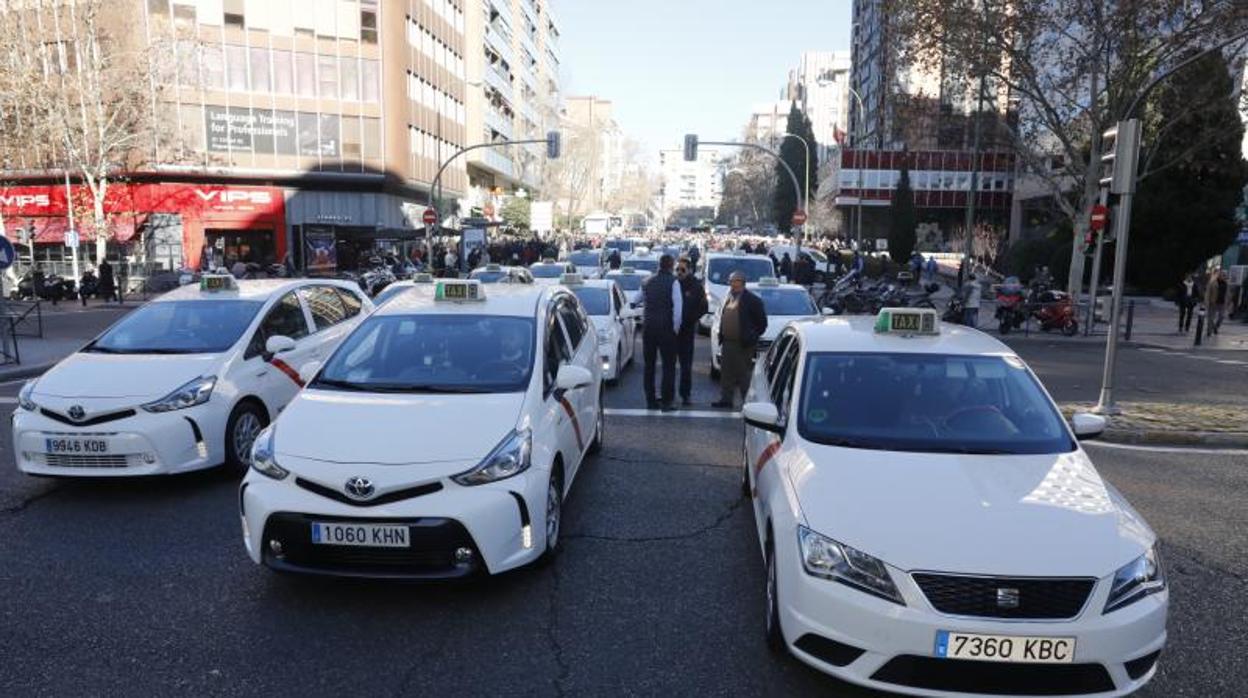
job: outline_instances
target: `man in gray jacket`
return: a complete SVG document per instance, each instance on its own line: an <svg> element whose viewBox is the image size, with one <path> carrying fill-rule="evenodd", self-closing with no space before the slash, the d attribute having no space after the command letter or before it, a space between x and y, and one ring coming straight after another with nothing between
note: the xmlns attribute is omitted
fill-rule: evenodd
<svg viewBox="0 0 1248 698"><path fill-rule="evenodd" d="M749 388L758 341L766 330L768 322L765 307L761 299L745 288L746 278L742 272L734 271L730 276L730 292L725 299L721 313L719 338L721 346L721 399L712 405L717 408L732 408L735 404L734 392L739 392L744 397Z"/></svg>

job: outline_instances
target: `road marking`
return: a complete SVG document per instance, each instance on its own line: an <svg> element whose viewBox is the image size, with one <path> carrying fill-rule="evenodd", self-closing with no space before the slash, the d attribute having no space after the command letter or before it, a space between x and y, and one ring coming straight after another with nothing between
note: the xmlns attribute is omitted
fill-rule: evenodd
<svg viewBox="0 0 1248 698"><path fill-rule="evenodd" d="M1168 453L1202 455L1248 455L1248 450L1240 449L1193 448L1178 446L1156 446L1114 443L1102 441L1087 441L1080 444L1084 446L1093 446L1111 449L1160 453Z"/></svg>
<svg viewBox="0 0 1248 698"><path fill-rule="evenodd" d="M0 397L0 404L7 404L11 405L14 404L18 404L18 397Z"/></svg>
<svg viewBox="0 0 1248 698"><path fill-rule="evenodd" d="M608 408L603 411L607 416L679 418L692 419L738 419L742 416L740 412L715 411L681 410L673 412L663 413L657 410L636 409Z"/></svg>
<svg viewBox="0 0 1248 698"><path fill-rule="evenodd" d="M1241 361L1235 360L1218 360L1218 363L1225 365L1232 365L1239 366L1248 365L1248 362Z"/></svg>

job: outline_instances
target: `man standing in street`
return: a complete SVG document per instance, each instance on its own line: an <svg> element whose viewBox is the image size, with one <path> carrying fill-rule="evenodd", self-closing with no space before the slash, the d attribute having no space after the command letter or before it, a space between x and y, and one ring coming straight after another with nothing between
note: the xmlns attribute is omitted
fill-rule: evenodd
<svg viewBox="0 0 1248 698"><path fill-rule="evenodd" d="M735 393L739 391L743 398L748 391L758 340L766 330L768 322L764 305L760 298L745 288L746 278L742 272L734 271L730 277L730 292L725 299L721 313L719 339L721 346L721 398L712 405L717 408L733 408L735 404Z"/></svg>
<svg viewBox="0 0 1248 698"><path fill-rule="evenodd" d="M1222 270L1218 269L1211 272L1205 292L1205 304L1208 312L1206 336L1217 335L1224 318L1228 287L1226 278Z"/></svg>
<svg viewBox="0 0 1248 698"><path fill-rule="evenodd" d="M689 258L683 257L677 262L676 271L682 298L682 320L677 339L677 355L680 367L679 392L684 406L691 406L692 372L696 331L701 318L708 312L708 305L704 289L692 274L693 264Z"/></svg>
<svg viewBox="0 0 1248 698"><path fill-rule="evenodd" d="M1188 274L1179 287L1176 301L1179 311L1178 329L1180 334L1185 334L1189 331L1196 306L1200 303L1200 293L1193 275Z"/></svg>
<svg viewBox="0 0 1248 698"><path fill-rule="evenodd" d="M681 329L683 316L683 302L681 286L673 274L674 261L671 255L664 254L660 259L658 272L645 281L642 290L644 309L643 329L644 389L648 409L668 412L676 410L674 402L676 370L677 336ZM662 359L661 390L657 399L654 385L656 356Z"/></svg>
<svg viewBox="0 0 1248 698"><path fill-rule="evenodd" d="M968 274L966 283L963 290L964 296L964 325L973 328L977 328L978 317L982 295L982 289L974 272Z"/></svg>

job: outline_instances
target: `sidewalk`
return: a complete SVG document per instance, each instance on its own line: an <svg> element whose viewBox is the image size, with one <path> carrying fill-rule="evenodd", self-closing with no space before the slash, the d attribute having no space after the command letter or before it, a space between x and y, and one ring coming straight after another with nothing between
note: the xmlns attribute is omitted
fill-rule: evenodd
<svg viewBox="0 0 1248 698"><path fill-rule="evenodd" d="M1248 408L1225 405L1204 405L1151 402L1119 402L1118 406L1122 413L1109 417L1109 427L1103 436L1104 440L1115 443L1219 447L1226 448L1248 448ZM1074 413L1091 411L1096 406L1091 403L1063 403L1061 407L1063 414L1068 417Z"/></svg>
<svg viewBox="0 0 1248 698"><path fill-rule="evenodd" d="M61 303L55 307L48 303L43 306L43 338L17 336L19 355L22 363L0 366L0 382L14 381L40 374L62 359L76 351L126 313L143 303L128 302L122 305L112 304L92 304L85 308L78 304Z"/></svg>
<svg viewBox="0 0 1248 698"><path fill-rule="evenodd" d="M1120 339L1124 340L1128 318L1132 325L1130 343L1142 346L1152 346L1173 350L1248 351L1248 324L1241 320L1225 319L1218 334L1204 337L1200 346L1195 345L1196 323L1187 334L1179 332L1177 327L1178 315L1177 306L1157 298L1129 298L1128 305L1134 302L1134 312L1129 314L1125 305L1120 320ZM1033 321L1008 336L1053 338L1060 341L1104 344L1109 330L1107 323L1098 322L1088 336L1083 335L1087 310L1083 308L1080 315L1080 331L1075 337L1065 337L1056 332L1043 333ZM980 314L980 329L995 334L996 323L992 321L995 310L995 302L986 299Z"/></svg>

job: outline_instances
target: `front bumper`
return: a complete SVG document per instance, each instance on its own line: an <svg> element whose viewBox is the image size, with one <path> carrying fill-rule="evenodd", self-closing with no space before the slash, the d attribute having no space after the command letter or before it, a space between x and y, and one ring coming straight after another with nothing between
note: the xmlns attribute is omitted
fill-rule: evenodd
<svg viewBox="0 0 1248 698"><path fill-rule="evenodd" d="M244 542L251 560L277 570L329 576L425 580L462 578L479 572L495 574L533 562L545 550L544 520L547 473L535 470L489 485L463 487L443 475L426 476L416 470L424 466L350 466L323 464L311 471L294 472L279 482L253 471L246 476L239 493ZM311 522L407 523L412 546L402 549L312 544ZM346 501L342 486L349 477L364 476L376 484L378 505ZM461 547L472 551L468 559L454 555Z"/></svg>
<svg viewBox="0 0 1248 698"><path fill-rule="evenodd" d="M1102 614L1109 586L1104 580L1098 582L1080 615L1071 621L1012 621L951 616L935 611L908 575L894 571L893 578L907 603L904 607L861 592L834 581L813 577L802 570L795 539L784 545L777 544L781 624L787 645L801 661L844 680L880 690L927 696L1002 695L1072 695L1123 696L1138 690L1154 676L1156 655L1165 645L1168 592L1158 593L1107 615ZM935 657L935 637L939 630L1000 635L1076 638L1074 663L1057 665L1003 663L947 659Z"/></svg>
<svg viewBox="0 0 1248 698"><path fill-rule="evenodd" d="M41 411L32 412L20 409L13 413L12 428L16 464L20 471L31 475L73 477L118 477L181 473L213 467L224 461L225 411L209 403L178 411L156 414L145 412L140 408L113 410L117 414L129 414L117 419L90 426L76 426L51 418ZM57 438L90 439L107 443L107 451L95 454L50 454L48 441Z"/></svg>

